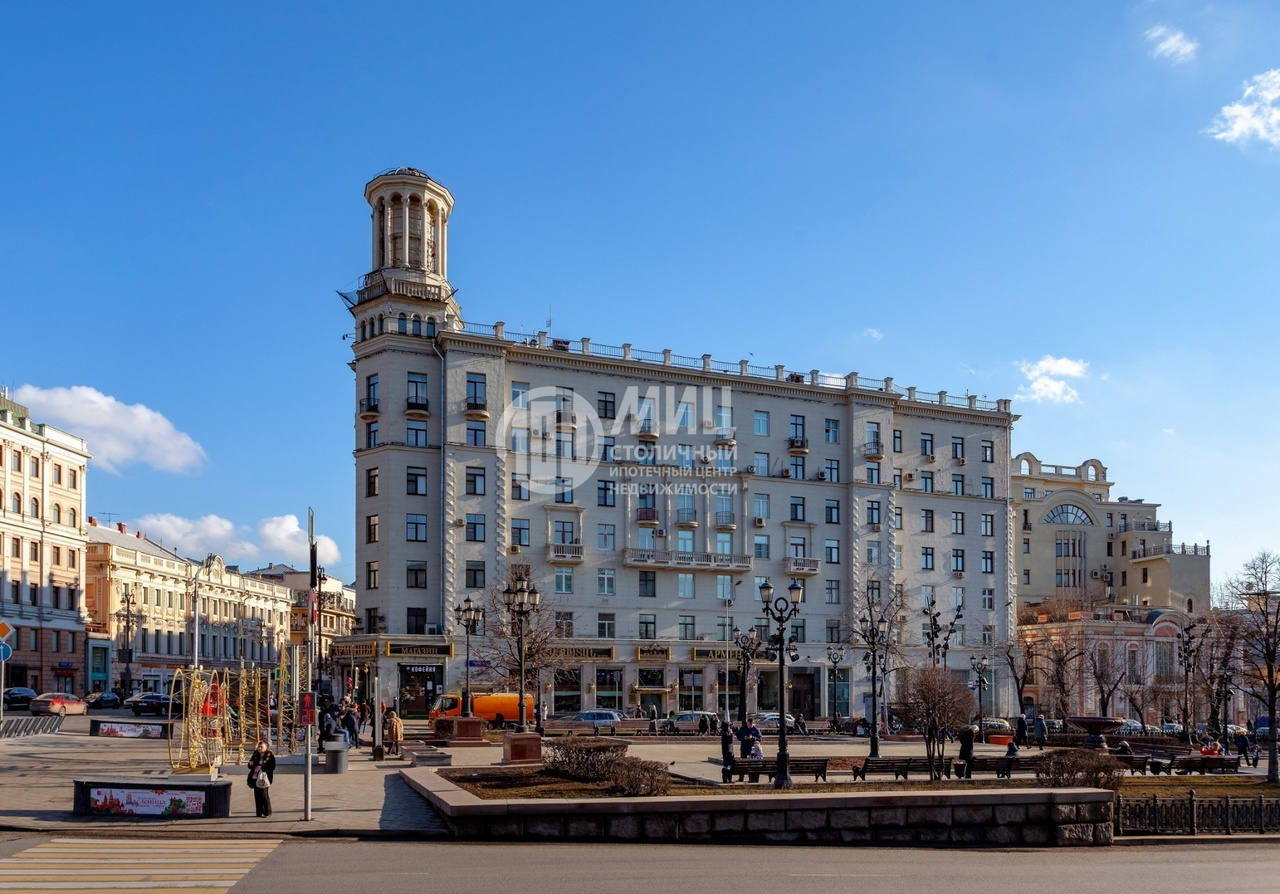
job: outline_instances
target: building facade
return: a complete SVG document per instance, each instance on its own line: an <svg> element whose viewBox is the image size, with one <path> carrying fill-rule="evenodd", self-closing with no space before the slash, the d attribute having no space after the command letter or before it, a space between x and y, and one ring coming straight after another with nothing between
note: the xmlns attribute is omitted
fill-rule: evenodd
<svg viewBox="0 0 1280 894"><path fill-rule="evenodd" d="M330 655L334 638L350 636L355 628L355 588L327 576L321 567L319 575L318 598L315 605L315 637L318 689L329 694L348 689L347 678L352 678L351 686L356 685L348 663L335 661ZM249 573L252 577L289 587L292 596L289 645L306 646L308 628L308 615L312 610L309 571L300 571L288 565L273 564Z"/></svg>
<svg viewBox="0 0 1280 894"><path fill-rule="evenodd" d="M732 630L768 627L758 591L767 580L781 592L794 580L806 589L801 613L789 626L801 658L790 672L789 705L806 716L867 713L871 681L860 663L831 672L826 663L827 644L850 643L861 617L888 610L900 632L902 665L922 661L922 608L931 602L964 613L947 662L965 674L971 656L1013 631L1012 523L1009 484L1010 403L899 387L890 379L807 371L567 339L465 321L446 273L451 193L419 171L403 167L378 176L364 190L372 214L372 270L346 299L354 321L357 611L364 635L338 645L346 661L366 660L382 682L381 697L419 713L442 691L460 689L462 641L452 628L453 610L468 596L495 610L501 591L521 577L537 587L556 632L555 668L539 679L534 697L550 710L655 707L660 711L735 708L743 687L751 710L777 706L777 667L757 665L746 681L738 679ZM1007 710L1012 691L996 672L990 707Z"/></svg>
<svg viewBox="0 0 1280 894"><path fill-rule="evenodd" d="M124 524L106 527L89 518L86 599L93 629L105 635L105 641L95 641L95 648L106 649L103 683L120 692L167 691L176 670L198 663L206 669L274 665L287 642L293 595L287 586L244 575L215 555L202 561L186 559L147 538L142 531L129 532ZM98 656L90 666L98 667Z"/></svg>
<svg viewBox="0 0 1280 894"><path fill-rule="evenodd" d="M5 666L4 687L25 686L41 692L52 691L85 694L88 682L87 665L91 665L83 600L83 564L86 546L84 518L88 448L83 440L32 420L27 408L9 398L7 391L0 390L0 446L4 450L0 478L4 495L0 519L0 538L4 559L0 567L0 618L15 629L7 640L14 653Z"/></svg>

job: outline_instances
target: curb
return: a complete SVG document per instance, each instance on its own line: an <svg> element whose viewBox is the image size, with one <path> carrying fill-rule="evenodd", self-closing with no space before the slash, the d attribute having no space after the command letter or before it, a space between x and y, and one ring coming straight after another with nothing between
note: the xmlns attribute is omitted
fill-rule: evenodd
<svg viewBox="0 0 1280 894"><path fill-rule="evenodd" d="M1247 832L1236 835L1217 834L1211 835L1125 836L1113 838L1113 846L1121 847L1164 846L1236 846L1245 847L1263 845L1280 845L1280 835L1271 833L1246 837Z"/></svg>
<svg viewBox="0 0 1280 894"><path fill-rule="evenodd" d="M221 840L242 839L248 836L302 840L315 839L440 841L455 841L453 834L412 830L367 830L332 828L304 829L299 830L265 829L261 826L248 826L238 830L198 828L184 829L152 826L146 822L132 824L126 827L104 827L100 825L37 825L27 826L10 823L0 824L0 833L13 833L25 835L71 835L86 838L123 839L164 839L168 840L207 839Z"/></svg>

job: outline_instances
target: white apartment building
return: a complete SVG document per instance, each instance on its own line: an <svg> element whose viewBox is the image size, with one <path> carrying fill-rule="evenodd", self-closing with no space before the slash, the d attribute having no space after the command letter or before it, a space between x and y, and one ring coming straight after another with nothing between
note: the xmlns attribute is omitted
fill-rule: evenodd
<svg viewBox="0 0 1280 894"><path fill-rule="evenodd" d="M354 320L357 612L364 632L334 647L378 673L381 697L412 714L423 712L437 694L462 687L462 638L452 630L453 608L469 596L484 603L522 573L538 588L561 636L560 667L539 682L535 698L554 712L592 707L736 710L741 690L730 631L767 626L758 593L766 579L781 591L796 580L806 589L801 613L790 625L801 659L789 670L789 706L807 716L869 713L870 683L856 642L844 667L833 672L826 661L827 643L850 643L868 604L902 606L893 618L903 643L899 665L923 661L923 606L935 598L946 624L956 606L964 612L947 663L967 679L970 658L1014 629L1014 580L1010 558L1015 540L1009 488L1010 403L900 387L891 379L798 370L575 339L512 333L502 324L466 323L448 278L448 225L454 201L448 190L413 168L399 168L376 177L364 190L373 212L372 267L358 292L345 296ZM748 710L767 709L778 703L777 667L758 663L746 683ZM988 709L1007 713L1016 700L996 669Z"/></svg>
<svg viewBox="0 0 1280 894"><path fill-rule="evenodd" d="M84 440L32 420L28 408L10 399L7 390L0 389L0 483L3 487L3 504L0 508L0 546L4 556L0 568L0 618L16 629L7 640L14 653L5 666L4 687L27 686L40 692L57 691L79 694L86 693L88 652L82 596L83 564L86 542L83 525L88 448Z"/></svg>

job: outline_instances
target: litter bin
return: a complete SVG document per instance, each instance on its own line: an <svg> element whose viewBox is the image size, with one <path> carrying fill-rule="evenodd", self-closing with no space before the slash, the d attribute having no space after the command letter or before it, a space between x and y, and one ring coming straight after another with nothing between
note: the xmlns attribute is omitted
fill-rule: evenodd
<svg viewBox="0 0 1280 894"><path fill-rule="evenodd" d="M325 774L340 774L348 772L348 744L343 741L333 741L324 743L325 757Z"/></svg>

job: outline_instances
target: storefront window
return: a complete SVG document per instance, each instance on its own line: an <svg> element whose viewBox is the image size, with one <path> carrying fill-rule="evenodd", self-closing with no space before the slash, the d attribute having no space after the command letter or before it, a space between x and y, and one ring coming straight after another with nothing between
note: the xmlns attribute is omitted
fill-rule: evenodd
<svg viewBox="0 0 1280 894"><path fill-rule="evenodd" d="M850 672L848 668L838 668L831 672L828 683L828 699L829 711L833 710L846 718L850 716L850 685L849 678Z"/></svg>
<svg viewBox="0 0 1280 894"><path fill-rule="evenodd" d="M622 668L596 668L596 704L597 708L616 709L622 709Z"/></svg>
<svg viewBox="0 0 1280 894"><path fill-rule="evenodd" d="M419 717L426 716L430 705L434 703L436 696L442 692L443 674L443 667L435 665L409 665L400 667L400 679L398 705L401 715L405 717Z"/></svg>
<svg viewBox="0 0 1280 894"><path fill-rule="evenodd" d="M553 713L568 713L582 710L581 685L582 672L580 668L555 669L554 678Z"/></svg>
<svg viewBox="0 0 1280 894"><path fill-rule="evenodd" d="M759 675L757 698L757 710L764 711L775 711L779 709L778 688L778 670L766 670L762 669L758 671Z"/></svg>
<svg viewBox="0 0 1280 894"><path fill-rule="evenodd" d="M701 668L680 670L679 707L680 711L699 711L703 709L703 672Z"/></svg>
<svg viewBox="0 0 1280 894"><path fill-rule="evenodd" d="M741 673L735 669L730 670L726 682L726 673L723 668L718 671L719 685L719 711L722 717L727 709L731 717L737 718L741 702Z"/></svg>

